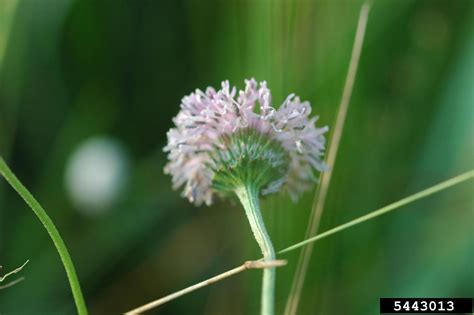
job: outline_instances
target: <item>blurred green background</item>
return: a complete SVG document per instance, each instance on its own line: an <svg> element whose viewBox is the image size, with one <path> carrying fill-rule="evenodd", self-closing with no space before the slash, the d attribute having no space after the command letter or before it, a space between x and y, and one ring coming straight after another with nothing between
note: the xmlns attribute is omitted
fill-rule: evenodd
<svg viewBox="0 0 474 315"><path fill-rule="evenodd" d="M47 210L62 233L74 260L91 314L118 314L260 256L242 208L222 201L210 207L195 208L171 189L170 178L162 172L167 156L161 151L182 97L196 89L219 85L225 79L243 89L245 77L268 81L276 105L293 92L310 101L322 125L333 125L349 62L361 1L352 0L322 1L186 1L0 0L0 153ZM321 232L474 167L474 0L438 1L373 1L357 79L321 226ZM474 188L472 180L389 214L316 243L299 310L299 314L378 314L379 297L474 297ZM52 242L32 212L12 189L0 180L0 265L5 266L1 274L31 260L21 275L27 279L13 287L0 291L0 314L73 314L75 310L66 276ZM249 271L164 305L150 314L259 314L261 272ZM283 195L269 197L262 202L265 219L277 250L304 239L314 191L309 191L296 205ZM277 271L276 313L282 314L300 251L286 255L289 265Z"/></svg>

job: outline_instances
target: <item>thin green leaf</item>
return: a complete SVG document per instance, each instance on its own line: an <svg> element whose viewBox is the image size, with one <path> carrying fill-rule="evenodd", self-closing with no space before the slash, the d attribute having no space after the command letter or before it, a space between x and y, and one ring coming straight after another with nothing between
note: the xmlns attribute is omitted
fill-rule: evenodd
<svg viewBox="0 0 474 315"><path fill-rule="evenodd" d="M44 209L22 183L18 179L0 156L0 173L30 207L46 229L52 240L59 254L67 275L75 302L78 314L82 315L86 315L88 314L79 282L73 263L66 246L57 229L53 222Z"/></svg>

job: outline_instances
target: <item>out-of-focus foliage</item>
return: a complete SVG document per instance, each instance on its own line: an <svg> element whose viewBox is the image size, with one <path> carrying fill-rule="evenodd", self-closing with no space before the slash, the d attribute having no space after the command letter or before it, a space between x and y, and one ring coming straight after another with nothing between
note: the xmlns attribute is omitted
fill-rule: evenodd
<svg viewBox="0 0 474 315"><path fill-rule="evenodd" d="M361 1L243 1L183 1L1 0L0 5L0 152L53 218L70 249L92 314L117 314L235 266L260 255L241 207L222 202L210 207L195 208L170 189L170 179L161 172L167 158L162 151L173 116L177 113L181 97L198 87L215 86L224 78L241 87L245 78L267 80L278 104L292 91L310 101L322 124L332 125L340 99L351 52ZM330 228L474 167L474 1L408 1L374 1L351 104L323 219L321 229ZM317 243L305 286L299 314L376 314L379 296L474 296L473 184L467 183ZM30 264L21 272L27 280L0 292L0 314L73 314L74 306L64 271L46 232L19 197L2 181L0 188L0 264L9 270L30 258ZM123 149L114 151L114 158L127 162L119 194L112 194L100 212L77 205L69 192L67 170L75 152L84 142L105 137ZM158 308L156 314L258 314L260 272L251 270ZM309 191L298 204L292 204L287 196L267 197L261 205L276 249L303 239L314 193ZM288 254L289 266L277 270L277 313L283 310L299 252ZM109 192L115 182L88 167ZM104 157L91 149L91 162ZM85 191L84 199L98 197Z"/></svg>

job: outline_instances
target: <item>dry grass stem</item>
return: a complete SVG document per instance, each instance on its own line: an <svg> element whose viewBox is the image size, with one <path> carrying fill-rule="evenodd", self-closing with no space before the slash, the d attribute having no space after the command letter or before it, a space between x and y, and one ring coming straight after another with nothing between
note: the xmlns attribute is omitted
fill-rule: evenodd
<svg viewBox="0 0 474 315"><path fill-rule="evenodd" d="M21 277L11 282L4 285L0 286L0 290L1 290L11 287L24 280L25 278L23 277Z"/></svg>
<svg viewBox="0 0 474 315"><path fill-rule="evenodd" d="M321 176L321 182L316 192L305 238L309 238L317 234L319 224L323 211L328 190L343 130L358 67L366 29L370 5L366 3L362 7L360 13L350 62L345 84L334 127L333 134L330 141L326 163L332 168ZM294 278L285 309L284 315L292 315L296 314L298 305L303 287L305 276L307 271L313 248L313 244L305 247L300 256Z"/></svg>
<svg viewBox="0 0 474 315"><path fill-rule="evenodd" d="M260 269L267 268L280 267L286 265L287 261L285 260L277 260L264 262L263 260L258 260L256 261L247 261L243 264L239 266L228 271L206 280L181 290L159 299L146 304L138 308L132 310L125 313L126 315L139 314L152 309L184 295L192 292L209 285L219 281L237 274L243 271L251 269Z"/></svg>
<svg viewBox="0 0 474 315"><path fill-rule="evenodd" d="M10 276L19 272L26 266L29 261L28 259L24 264L17 268L9 272L3 276L0 276L0 282L2 282L8 278ZM3 266L0 266L0 270L1 268Z"/></svg>

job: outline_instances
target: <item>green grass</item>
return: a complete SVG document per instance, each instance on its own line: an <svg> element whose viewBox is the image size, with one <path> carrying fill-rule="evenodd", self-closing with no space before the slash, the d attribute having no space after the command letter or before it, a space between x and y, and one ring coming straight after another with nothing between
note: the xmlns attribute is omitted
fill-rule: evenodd
<svg viewBox="0 0 474 315"><path fill-rule="evenodd" d="M0 156L0 173L12 187L21 197L31 209L40 221L51 238L64 266L69 282L74 300L76 305L77 311L79 315L87 315L88 313L79 282L73 263L66 246L59 232L53 222L44 209L22 183L21 183L2 158Z"/></svg>

